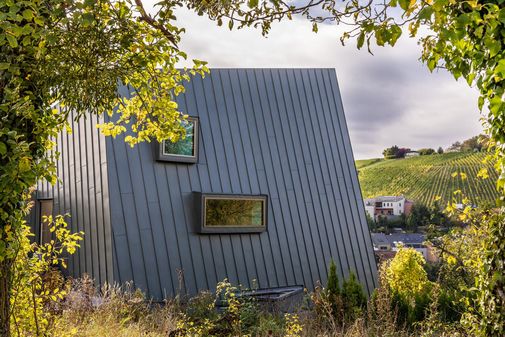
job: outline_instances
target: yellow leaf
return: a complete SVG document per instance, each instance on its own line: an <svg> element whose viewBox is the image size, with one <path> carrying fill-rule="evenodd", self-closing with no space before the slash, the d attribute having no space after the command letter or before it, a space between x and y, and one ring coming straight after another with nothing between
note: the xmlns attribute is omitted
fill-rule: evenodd
<svg viewBox="0 0 505 337"><path fill-rule="evenodd" d="M456 264L457 261L455 257L451 256L448 256L447 258L447 262L448 264L452 264L452 265Z"/></svg>
<svg viewBox="0 0 505 337"><path fill-rule="evenodd" d="M484 168L480 169L477 175L477 177L481 178L482 179L487 179L489 178L489 174L487 168Z"/></svg>

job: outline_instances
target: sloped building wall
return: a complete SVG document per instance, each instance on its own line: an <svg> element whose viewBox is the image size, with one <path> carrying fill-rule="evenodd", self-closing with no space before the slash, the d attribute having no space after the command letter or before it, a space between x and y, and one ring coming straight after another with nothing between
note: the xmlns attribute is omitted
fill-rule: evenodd
<svg viewBox="0 0 505 337"><path fill-rule="evenodd" d="M78 122L73 121L75 116L70 116L69 120L72 130L72 134L62 130L58 138L56 151L60 152L60 159L57 164L58 183L52 187L48 182L39 182L35 197L35 203L30 220L36 241L40 240L40 200L52 199L53 214L67 214L71 216L67 220L73 232L83 231L85 237L75 255L69 256L67 273L71 276L78 277L87 274L95 280L97 285L107 282L113 282L112 245L112 235L109 208L109 191L107 177L107 168L105 138L99 132L96 127L100 117L88 115L86 119L82 119Z"/></svg>
<svg viewBox="0 0 505 337"><path fill-rule="evenodd" d="M186 93L177 98L181 110L191 116L199 117L199 155L197 164L159 162L155 160L155 145L146 143L130 148L121 137L106 139L106 156L113 244L114 279L121 282L132 281L156 299L182 292L194 293L202 289L213 289L217 283L227 277L232 283L248 286L270 287L290 285L303 285L312 289L318 280L326 282L329 259L335 259L341 278L353 270L369 292L376 283L376 269L345 118L334 69L213 69L205 79L195 78L187 86ZM268 195L268 230L258 234L199 234L195 230L194 192Z"/></svg>

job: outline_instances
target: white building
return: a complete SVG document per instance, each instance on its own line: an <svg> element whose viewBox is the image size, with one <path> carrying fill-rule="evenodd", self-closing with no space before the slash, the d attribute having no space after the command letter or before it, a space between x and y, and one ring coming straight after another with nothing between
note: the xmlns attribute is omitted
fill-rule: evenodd
<svg viewBox="0 0 505 337"><path fill-rule="evenodd" d="M411 152L407 152L405 155L405 157L413 157L420 156L420 153L416 151L409 151Z"/></svg>
<svg viewBox="0 0 505 337"><path fill-rule="evenodd" d="M406 213L405 205L411 203L403 196L380 196L378 197L369 199L365 199L365 209L368 214L373 218L377 220L379 216L391 217L394 216L399 216Z"/></svg>

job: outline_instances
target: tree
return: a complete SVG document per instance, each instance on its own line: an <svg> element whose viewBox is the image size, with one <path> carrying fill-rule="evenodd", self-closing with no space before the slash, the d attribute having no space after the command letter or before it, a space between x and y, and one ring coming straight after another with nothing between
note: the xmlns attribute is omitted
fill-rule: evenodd
<svg viewBox="0 0 505 337"><path fill-rule="evenodd" d="M335 318L339 317L342 313L342 304L341 291L338 278L336 265L332 257L330 261L328 272L328 276L326 290L326 296L328 301L331 308L331 315Z"/></svg>
<svg viewBox="0 0 505 337"><path fill-rule="evenodd" d="M447 151L460 152L461 150L462 145L461 142L457 141L453 143L447 150Z"/></svg>
<svg viewBox="0 0 505 337"><path fill-rule="evenodd" d="M463 151L480 151L482 147L478 140L479 137L478 136L474 136L462 142L461 149Z"/></svg>
<svg viewBox="0 0 505 337"><path fill-rule="evenodd" d="M396 255L390 262L386 270L386 277L387 283L391 289L402 297L411 301L415 300L415 297L424 292L429 283L428 277L424 267L425 261L422 254L411 248L400 248Z"/></svg>
<svg viewBox="0 0 505 337"><path fill-rule="evenodd" d="M382 153L385 159L390 159L397 158L397 157L399 150L398 146L394 145L394 146L385 149Z"/></svg>
<svg viewBox="0 0 505 337"><path fill-rule="evenodd" d="M107 113L113 115L112 121L102 125L103 134L114 136L125 131L131 131L125 140L132 145L151 139L176 141L185 132L181 122L185 117L178 110L173 98L184 90L183 81L190 80L190 75L203 74L207 70L204 63L196 60L192 69L176 69L176 63L187 56L177 48L181 29L174 25L173 10L177 5L164 0L155 19L146 12L141 2L109 1L32 0L28 1L0 1L0 263L0 336L9 336L10 299L14 261L22 249L20 245L25 234L23 225L30 197L30 189L39 178L54 183L56 179L54 140L68 126L69 111L77 111L79 118L89 114ZM118 97L117 83L128 84L131 97Z"/></svg>
<svg viewBox="0 0 505 337"><path fill-rule="evenodd" d="M201 1L190 2L189 7L195 9L221 24L223 20L228 20L230 28L257 27L262 29L263 34L267 34L273 22L286 18L291 19L295 13L313 22L313 32L317 32L318 24L329 22L346 25L348 29L343 32L341 38L342 44L352 38L356 38L358 49L366 45L369 51L374 42L379 46L394 46L404 32L408 32L411 38L419 37L419 44L422 48L421 59L431 72L439 68L447 69L456 79L463 78L470 86L475 85L481 93L477 105L481 111L487 107L484 117L487 132L491 135L491 145L495 150L498 169L505 173L505 109L505 48L503 48L502 37L505 33L505 11L502 0L482 0L466 1L444 0L401 0L367 1L348 0L337 6L333 0L320 0L297 6L279 1L266 2L248 1L249 7L244 6L245 2L222 3L204 8ZM498 183L498 188L505 193L505 174L501 174Z"/></svg>
<svg viewBox="0 0 505 337"><path fill-rule="evenodd" d="M326 286L327 291L330 296L338 296L340 293L340 289L338 277L336 268L336 264L332 258L330 261L328 273L327 288Z"/></svg>
<svg viewBox="0 0 505 337"><path fill-rule="evenodd" d="M376 222L377 226L377 230L378 228L380 232L381 231L388 233L390 232L389 220L388 222L387 216L379 215L378 217L378 221Z"/></svg>
<svg viewBox="0 0 505 337"><path fill-rule="evenodd" d="M441 147L440 146L437 150L438 155L439 154L443 154L444 152L443 148Z"/></svg>
<svg viewBox="0 0 505 337"><path fill-rule="evenodd" d="M474 336L503 336L505 332L505 297L504 293L505 285L505 277L503 273L503 262L505 258L502 247L503 242L500 231L505 230L505 208L494 209L469 208L465 210L457 210L452 207L451 215L456 216L463 220L465 226L452 228L446 235L431 239L431 243L439 252L441 267L437 279L444 292L454 299L453 305L457 306L457 311L462 317L462 323L469 329L468 334Z"/></svg>
<svg viewBox="0 0 505 337"><path fill-rule="evenodd" d="M393 146L389 148L387 148L383 151L383 155L385 159L404 158L406 154L407 153L411 151L410 148L400 148L396 145Z"/></svg>
<svg viewBox="0 0 505 337"><path fill-rule="evenodd" d="M440 205L440 203L437 199L432 205L429 210L430 216L430 221L432 224L439 225L443 225L450 224L450 220L443 211L443 209Z"/></svg>
<svg viewBox="0 0 505 337"><path fill-rule="evenodd" d="M351 271L348 278L344 280L342 287L342 300L344 308L344 318L351 321L357 317L363 310L366 307L367 299L364 293L362 285L358 281L355 273Z"/></svg>
<svg viewBox="0 0 505 337"><path fill-rule="evenodd" d="M16 238L21 237L30 188L39 178L54 182L56 178L54 147L53 139L66 127L69 111L78 111L78 118L90 113L114 115L112 121L102 125L102 133L112 136L130 130L125 140L132 145L142 141L169 139L175 142L184 132L180 121L185 118L178 110L173 98L184 90L182 82L190 79L191 74L203 74L207 70L204 63L196 60L192 69L176 69L177 61L187 56L177 47L183 29L175 25L174 8L185 6L216 21L219 26L226 22L229 28L258 27L266 35L274 22L297 15L311 20L315 33L319 24L327 22L345 23L349 29L342 34L342 42L355 37L359 49L366 44L369 50L372 44L393 46L405 31L415 38L423 25L425 33L419 40L422 49L421 58L430 70L445 68L457 78L463 77L470 85L476 85L480 92L478 107L487 109L484 116L498 168L502 171L497 184L499 190L505 192L505 101L505 53L502 40L505 30L503 0L450 1L446 0L387 0L383 2L348 0L338 4L333 0L312 1L298 6L282 1L235 0L218 2L159 0L155 17L147 13L141 0L44 0L30 0L22 1L0 0L0 192L0 335L9 336L9 293L12 264L19 249ZM116 89L117 82L129 85L131 97L118 97ZM505 233L498 231L496 239L505 241ZM59 108L53 109L57 101Z"/></svg>
<svg viewBox="0 0 505 337"><path fill-rule="evenodd" d="M431 219L431 215L430 211L428 207L422 204L417 203L413 205L413 206L409 215L407 219L407 228L416 231L418 226L424 226L429 224Z"/></svg>
<svg viewBox="0 0 505 337"><path fill-rule="evenodd" d="M400 148L397 153L396 157L399 158L404 158L407 153L411 151L411 149L409 148Z"/></svg>
<svg viewBox="0 0 505 337"><path fill-rule="evenodd" d="M479 152L487 149L488 141L489 143L489 138L485 135L478 135L480 136L475 136L468 139L464 141L463 142L461 146L461 151L475 151Z"/></svg>
<svg viewBox="0 0 505 337"><path fill-rule="evenodd" d="M374 231L376 227L376 223L372 216L366 211L365 214L367 223L369 230Z"/></svg>
<svg viewBox="0 0 505 337"><path fill-rule="evenodd" d="M425 148L418 150L418 151L420 155L431 155L435 153L435 150L431 148Z"/></svg>

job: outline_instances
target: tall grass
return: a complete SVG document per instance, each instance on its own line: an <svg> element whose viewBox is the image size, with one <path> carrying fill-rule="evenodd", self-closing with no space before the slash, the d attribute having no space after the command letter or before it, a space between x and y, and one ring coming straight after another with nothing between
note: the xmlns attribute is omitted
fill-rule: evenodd
<svg viewBox="0 0 505 337"><path fill-rule="evenodd" d="M191 298L177 298L161 303L154 303L147 301L142 293L133 289L128 284L122 287L115 287L106 286L98 291L88 277L75 281L71 290L56 314L54 327L51 336L60 337L78 336L83 337L137 337L141 336L160 337L180 337L184 336L199 337L213 336L220 337L250 336L327 337L412 337L417 336L430 337L467 336L458 324L448 324L441 321L438 316L436 300L430 307L430 312L425 320L409 327L401 321L392 295L381 275L380 285L368 301L366 309L351 319L346 319L345 315L332 313L335 304L328 300L326 289L318 286L313 293L307 294L306 300L298 311L290 314L262 311L258 305L250 300L239 300L231 297L228 309L221 311L216 310L215 305L216 295L209 292L203 292ZM217 286L222 287L223 282Z"/></svg>

